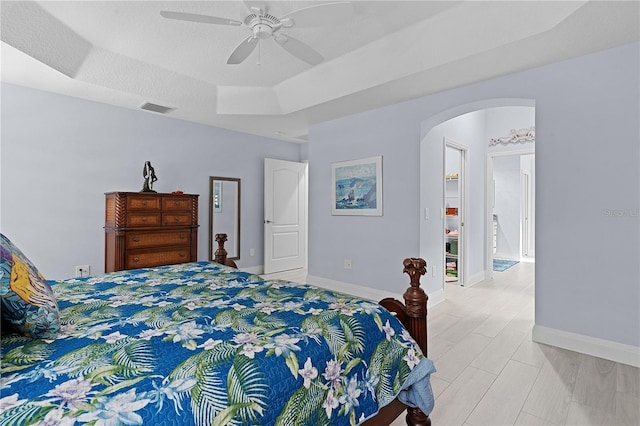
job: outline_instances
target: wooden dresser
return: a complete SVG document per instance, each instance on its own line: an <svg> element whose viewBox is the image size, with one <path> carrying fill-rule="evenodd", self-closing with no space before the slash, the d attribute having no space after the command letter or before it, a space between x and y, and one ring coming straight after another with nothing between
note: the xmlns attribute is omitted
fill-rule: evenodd
<svg viewBox="0 0 640 426"><path fill-rule="evenodd" d="M106 198L105 225L105 272L197 261L198 206L198 195L182 194L178 195L155 193L127 192L110 192L105 194Z"/></svg>

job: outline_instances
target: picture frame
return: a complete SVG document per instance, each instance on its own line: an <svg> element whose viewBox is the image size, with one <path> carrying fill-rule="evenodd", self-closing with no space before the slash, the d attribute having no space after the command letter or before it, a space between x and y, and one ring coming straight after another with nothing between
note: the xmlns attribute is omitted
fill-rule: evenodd
<svg viewBox="0 0 640 426"><path fill-rule="evenodd" d="M382 216L382 155L368 158L331 163L331 201L332 215Z"/></svg>

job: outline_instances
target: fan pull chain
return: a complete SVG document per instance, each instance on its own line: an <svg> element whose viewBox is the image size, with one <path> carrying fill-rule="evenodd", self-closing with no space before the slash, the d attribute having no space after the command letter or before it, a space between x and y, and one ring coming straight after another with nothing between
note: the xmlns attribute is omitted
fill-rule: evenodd
<svg viewBox="0 0 640 426"><path fill-rule="evenodd" d="M261 44L260 42L261 40L262 39L258 38L258 56L257 65L260 66L261 64Z"/></svg>

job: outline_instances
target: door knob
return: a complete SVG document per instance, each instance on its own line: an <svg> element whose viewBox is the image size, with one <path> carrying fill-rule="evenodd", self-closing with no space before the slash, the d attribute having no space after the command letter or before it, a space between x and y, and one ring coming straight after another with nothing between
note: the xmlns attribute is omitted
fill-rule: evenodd
<svg viewBox="0 0 640 426"><path fill-rule="evenodd" d="M268 220L264 220L264 223L274 223L272 221Z"/></svg>

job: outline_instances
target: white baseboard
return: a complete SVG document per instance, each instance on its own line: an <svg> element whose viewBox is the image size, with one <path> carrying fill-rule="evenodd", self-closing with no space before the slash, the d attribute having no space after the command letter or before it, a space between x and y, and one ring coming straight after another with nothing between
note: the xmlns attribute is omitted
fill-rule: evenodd
<svg viewBox="0 0 640 426"><path fill-rule="evenodd" d="M404 303L403 295L404 291L400 294L377 289L373 289L354 284L338 281L311 275L307 275L307 282L312 285L330 290L344 293L377 302L385 298L394 298ZM440 290L428 294L428 309L445 300L444 290Z"/></svg>
<svg viewBox="0 0 640 426"><path fill-rule="evenodd" d="M443 289L440 289L434 292L427 293L428 299L428 309L444 301L445 299L445 294Z"/></svg>
<svg viewBox="0 0 640 426"><path fill-rule="evenodd" d="M546 344L606 359L636 367L640 367L640 347L628 345L584 335L569 332L537 325L534 325L532 336L535 342Z"/></svg>
<svg viewBox="0 0 640 426"><path fill-rule="evenodd" d="M264 270L263 265L258 265L260 266L248 267L239 267L240 270L248 273L262 275Z"/></svg>
<svg viewBox="0 0 640 426"><path fill-rule="evenodd" d="M471 276L466 280L465 281L464 285L465 287L469 287L474 285L485 280L486 272L483 270Z"/></svg>

